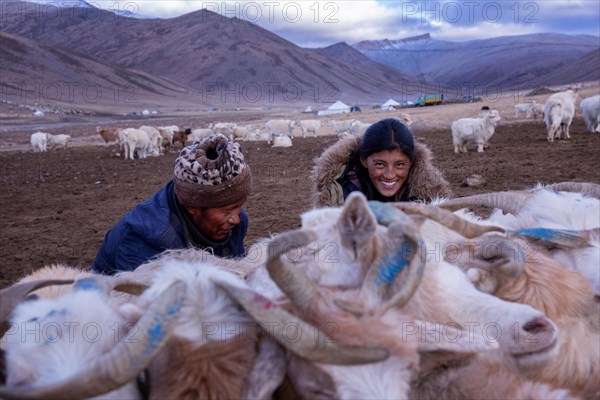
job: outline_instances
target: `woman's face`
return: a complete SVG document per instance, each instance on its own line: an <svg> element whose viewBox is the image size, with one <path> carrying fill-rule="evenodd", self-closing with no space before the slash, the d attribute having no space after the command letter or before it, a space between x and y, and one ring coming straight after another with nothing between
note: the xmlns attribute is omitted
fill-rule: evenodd
<svg viewBox="0 0 600 400"><path fill-rule="evenodd" d="M389 197L393 196L401 189L407 178L411 166L409 157L400 150L396 149L374 153L366 158L361 157L361 163L368 171L369 176L374 186L382 196Z"/></svg>

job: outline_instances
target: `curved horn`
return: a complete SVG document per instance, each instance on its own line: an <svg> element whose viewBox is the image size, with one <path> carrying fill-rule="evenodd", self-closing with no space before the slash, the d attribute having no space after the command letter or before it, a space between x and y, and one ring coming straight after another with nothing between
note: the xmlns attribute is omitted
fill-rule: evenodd
<svg viewBox="0 0 600 400"><path fill-rule="evenodd" d="M290 299L293 303L302 310L306 311L310 304L319 296L319 291L315 283L307 277L305 273L299 268L296 268L281 259L281 255L286 251L295 248L304 246L316 240L316 236L313 232L306 230L296 230L282 233L271 240L268 245L268 258L266 267L271 278Z"/></svg>
<svg viewBox="0 0 600 400"><path fill-rule="evenodd" d="M37 281L27 282L13 285L13 286L0 290L0 321L5 321L15 308L29 293L38 289L53 285L61 285L70 284L74 282L73 280L39 280ZM4 332L0 335L0 337L3 336Z"/></svg>
<svg viewBox="0 0 600 400"><path fill-rule="evenodd" d="M385 348L357 346L346 346L338 344L327 336L316 327L291 314L261 295L251 290L232 285L226 282L215 283L224 290L237 302L268 332L282 345L302 357L315 362L338 365L357 365L383 361L390 355Z"/></svg>
<svg viewBox="0 0 600 400"><path fill-rule="evenodd" d="M175 282L161 294L160 300L151 304L147 311L138 322L139 330L134 337L120 342L108 352L91 361L85 369L60 382L44 386L0 387L0 397L6 399L40 399L44 398L63 399L86 398L99 395L116 389L134 380L141 371L147 366L163 347L175 326L181 302L185 292L185 282Z"/></svg>
<svg viewBox="0 0 600 400"><path fill-rule="evenodd" d="M600 185L595 183L583 182L562 182L549 185L543 188L558 191L577 192L594 197L597 199L600 199Z"/></svg>
<svg viewBox="0 0 600 400"><path fill-rule="evenodd" d="M409 214L418 214L426 217L458 233L465 238L474 238L490 232L505 232L505 228L489 225L482 225L471 222L447 210L434 206L416 203L394 203L394 206Z"/></svg>
<svg viewBox="0 0 600 400"><path fill-rule="evenodd" d="M380 299L383 299L392 283L401 269L408 265L408 269L404 281L399 289L387 303L386 307L396 306L400 307L407 303L415 292L422 278L424 271L424 262L418 254L422 241L419 230L410 217L389 203L370 201L369 206L375 215L378 222L384 225L389 225L388 234L391 238L399 238L388 255L377 261L372 265L367 272L361 291L369 298L368 293L376 293Z"/></svg>
<svg viewBox="0 0 600 400"><path fill-rule="evenodd" d="M493 272L497 271L507 276L516 277L522 273L527 260L522 244L518 241L512 240L503 236L494 234L486 236L483 240L479 242L474 254L475 261L464 263L463 268L477 268Z"/></svg>
<svg viewBox="0 0 600 400"><path fill-rule="evenodd" d="M459 198L452 199L437 205L438 207L452 211L478 206L483 206L501 209L506 212L516 215L525 207L532 195L531 193L519 191L511 191L509 192L497 192L482 194Z"/></svg>

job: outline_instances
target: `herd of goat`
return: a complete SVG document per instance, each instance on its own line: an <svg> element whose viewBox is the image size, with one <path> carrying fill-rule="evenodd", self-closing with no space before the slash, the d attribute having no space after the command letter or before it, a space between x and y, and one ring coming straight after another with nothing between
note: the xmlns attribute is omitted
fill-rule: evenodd
<svg viewBox="0 0 600 400"><path fill-rule="evenodd" d="M148 126L133 128L98 127L97 132L107 144L118 143L125 159L144 158L150 155L158 155L167 151L175 144L185 145L215 133L221 133L235 140L257 141L262 140L275 147L292 147L292 137L299 136L306 137L310 135L361 135L371 124L352 119L324 121L317 119L295 121L290 119L271 119L262 126L254 125L241 125L231 122L210 123L206 128L182 129L175 125L158 127ZM569 129L575 115L577 94L572 90L552 94L543 105L535 101L515 104L515 119L524 112L527 118L543 117L547 128L547 139L551 144L555 139L570 138ZM497 124L501 118L497 110L486 107L476 118L461 118L451 123L452 140L455 153L465 153L471 145L476 146L478 152L483 152L494 133ZM580 104L580 112L588 130L594 133L600 132L600 94L582 100ZM37 132L31 135L31 144L34 151L39 152L47 151L46 143L54 143L60 138L60 147L67 148L68 135L53 135L42 132ZM409 126L414 122L409 114L403 113L398 117Z"/></svg>
<svg viewBox="0 0 600 400"><path fill-rule="evenodd" d="M132 271L106 277L60 265L46 266L0 292L2 382L0 398L49 398L162 399L166 398L239 399L301 398L388 399L599 399L600 389L600 184L562 183L523 191L499 192L454 199L441 199L430 204L368 202L361 193L353 193L342 207L313 209L301 215L301 228L259 240L241 259L222 259L196 249L169 251ZM468 209L484 205L494 210L486 220L478 217Z"/></svg>

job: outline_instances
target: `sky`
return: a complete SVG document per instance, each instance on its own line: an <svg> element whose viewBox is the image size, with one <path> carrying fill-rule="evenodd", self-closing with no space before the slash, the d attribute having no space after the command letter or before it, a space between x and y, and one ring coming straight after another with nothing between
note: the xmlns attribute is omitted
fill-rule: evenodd
<svg viewBox="0 0 600 400"><path fill-rule="evenodd" d="M581 34L600 35L600 0L539 0L535 1L507 0L453 1L449 0L429 1L361 0L337 1L316 1L312 0L280 1L271 0L257 1L140 0L85 0L96 7L129 12L135 17L166 18L175 17L204 8L218 13L226 17L235 17L252 22L302 47L323 47L342 41L351 44L364 40L401 39L428 33L436 40L465 41L501 36L549 32L571 34ZM33 0L51 7L72 6L80 0Z"/></svg>

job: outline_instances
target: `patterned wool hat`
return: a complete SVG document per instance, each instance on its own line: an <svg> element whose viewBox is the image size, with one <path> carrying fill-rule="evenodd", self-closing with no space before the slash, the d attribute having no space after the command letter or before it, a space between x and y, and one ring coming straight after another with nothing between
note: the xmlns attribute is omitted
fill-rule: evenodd
<svg viewBox="0 0 600 400"><path fill-rule="evenodd" d="M180 203L186 207L203 208L219 208L247 198L250 194L252 187L251 172L249 167L245 162L239 144L231 141L225 136L221 134L216 134L195 142L190 146L183 148L175 163L174 174L174 189Z"/></svg>

